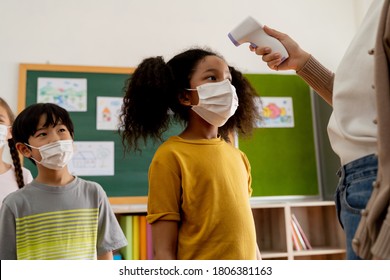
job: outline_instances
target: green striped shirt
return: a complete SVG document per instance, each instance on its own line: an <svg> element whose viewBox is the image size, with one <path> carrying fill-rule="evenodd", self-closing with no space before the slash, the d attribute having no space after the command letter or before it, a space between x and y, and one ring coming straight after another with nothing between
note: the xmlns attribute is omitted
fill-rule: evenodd
<svg viewBox="0 0 390 280"><path fill-rule="evenodd" d="M7 197L4 201L4 206L0 212L0 259L40 260L77 259L96 259L98 254L118 249L125 246L127 242L111 209L104 191L98 184L77 178L67 186L56 187L40 184L34 181L22 189Z"/></svg>

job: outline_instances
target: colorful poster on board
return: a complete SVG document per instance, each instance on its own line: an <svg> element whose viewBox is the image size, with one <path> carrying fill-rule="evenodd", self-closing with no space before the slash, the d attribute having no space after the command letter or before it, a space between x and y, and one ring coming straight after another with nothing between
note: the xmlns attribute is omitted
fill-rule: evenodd
<svg viewBox="0 0 390 280"><path fill-rule="evenodd" d="M53 103L58 105L70 112L87 112L87 79L81 78L52 78L40 77L39 79L38 77L37 100L38 103Z"/></svg>
<svg viewBox="0 0 390 280"><path fill-rule="evenodd" d="M262 122L258 123L258 127L271 128L290 128L294 127L294 118L292 97L261 97L262 106L261 107L261 114L263 118Z"/></svg>
<svg viewBox="0 0 390 280"><path fill-rule="evenodd" d="M97 111L96 122L96 130L118 130L120 112L123 101L123 98L119 97L101 97L100 95L97 99L97 108L96 113Z"/></svg>
<svg viewBox="0 0 390 280"><path fill-rule="evenodd" d="M73 174L79 176L114 176L114 168L115 150L113 141L74 141L75 151L73 157L71 161L68 165L69 171Z"/></svg>

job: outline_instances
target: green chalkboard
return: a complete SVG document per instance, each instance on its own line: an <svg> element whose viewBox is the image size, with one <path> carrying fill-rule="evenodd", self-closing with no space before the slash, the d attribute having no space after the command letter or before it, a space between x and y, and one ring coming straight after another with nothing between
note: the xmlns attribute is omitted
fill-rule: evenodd
<svg viewBox="0 0 390 280"><path fill-rule="evenodd" d="M317 177L317 169L313 125L311 100L309 87L296 75L282 75L268 74L264 75L252 74L247 74L246 76L261 97L291 97L293 106L294 126L292 127L274 128L266 127L256 128L251 138L240 138L238 144L240 149L246 153L251 164L253 181L252 183L253 191L253 196L310 196L319 194L319 189Z"/></svg>
<svg viewBox="0 0 390 280"><path fill-rule="evenodd" d="M70 66L52 65L24 64L20 66L19 97L19 111L29 105L37 102L37 94L38 78L82 78L87 80L87 111L83 112L69 112L74 123L75 129L75 141L110 141L114 142L114 176L79 176L85 179L95 181L102 185L108 196L112 197L133 196L146 196L148 187L147 180L147 174L149 165L157 146L152 143L148 143L143 149L141 154L127 154L125 158L123 154L123 149L120 136L115 130L96 130L96 123L97 97L122 97L125 82L134 70L130 68ZM24 163L27 168L31 170L34 177L37 174L36 167L29 161L25 159ZM178 124L166 133L165 137L179 133L181 127Z"/></svg>
<svg viewBox="0 0 390 280"><path fill-rule="evenodd" d="M246 153L251 163L252 169L254 196L265 196L318 195L318 189L310 96L308 86L295 75L277 75L245 74L261 96L287 96L293 99L294 118L295 126L291 128L257 128L252 136L247 139L240 138L238 142L239 148ZM75 125L75 141L113 141L115 153L114 176L79 176L100 183L111 198L126 197L147 197L147 173L150 162L158 145L148 143L140 154L129 154L124 157L120 136L114 131L96 130L96 101L98 96L111 97L122 97L125 80L131 75L134 69L130 68L52 65L36 64L21 64L19 76L19 95L18 110L20 111L29 105L37 102L37 81L39 77L58 78L82 78L87 79L87 112L69 112ZM182 126L176 125L166 133L165 138L177 134L182 130ZM36 176L36 167L26 159L23 164Z"/></svg>

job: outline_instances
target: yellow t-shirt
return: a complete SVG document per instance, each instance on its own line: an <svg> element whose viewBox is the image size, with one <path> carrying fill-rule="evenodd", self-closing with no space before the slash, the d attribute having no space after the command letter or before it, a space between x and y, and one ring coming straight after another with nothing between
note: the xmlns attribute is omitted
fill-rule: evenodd
<svg viewBox="0 0 390 280"><path fill-rule="evenodd" d="M155 155L150 166L149 175L148 222L152 223L159 220L175 221L179 222L178 249L177 258L185 260L198 259L238 259L256 259L256 236L254 222L249 200L252 191L251 186L250 164L244 153L219 138L208 140L185 140L177 136L173 136L160 146Z"/></svg>

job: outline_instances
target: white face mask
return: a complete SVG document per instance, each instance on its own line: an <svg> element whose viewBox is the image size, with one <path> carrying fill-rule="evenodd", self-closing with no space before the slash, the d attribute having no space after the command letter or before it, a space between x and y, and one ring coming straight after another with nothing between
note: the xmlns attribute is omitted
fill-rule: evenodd
<svg viewBox="0 0 390 280"><path fill-rule="evenodd" d="M10 126L4 125L5 124L0 124L0 149L4 147L8 142L8 134Z"/></svg>
<svg viewBox="0 0 390 280"><path fill-rule="evenodd" d="M35 159L31 158L36 162L46 167L47 168L55 170L59 170L66 166L72 158L73 154L73 140L62 140L55 142L44 145L40 147L35 147L24 143L28 146L35 149L38 149L42 158L40 162Z"/></svg>
<svg viewBox="0 0 390 280"><path fill-rule="evenodd" d="M225 80L221 82L203 84L199 86L195 89L186 89L189 90L197 90L199 98L199 102L197 105L193 105L192 110L194 111L207 122L215 126L220 127L224 125L231 116L233 116L238 106L238 99L235 87L231 84L229 80Z"/></svg>

